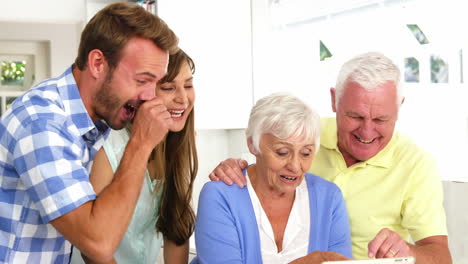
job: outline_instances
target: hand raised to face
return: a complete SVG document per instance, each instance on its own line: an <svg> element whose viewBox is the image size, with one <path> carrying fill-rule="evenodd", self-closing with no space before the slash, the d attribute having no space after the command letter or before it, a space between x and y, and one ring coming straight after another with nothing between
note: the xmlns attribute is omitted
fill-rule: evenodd
<svg viewBox="0 0 468 264"><path fill-rule="evenodd" d="M155 98L145 102L139 107L133 123L131 135L131 140L136 140L140 143L142 147L147 147L152 149L163 140L173 122L170 114L160 98Z"/></svg>

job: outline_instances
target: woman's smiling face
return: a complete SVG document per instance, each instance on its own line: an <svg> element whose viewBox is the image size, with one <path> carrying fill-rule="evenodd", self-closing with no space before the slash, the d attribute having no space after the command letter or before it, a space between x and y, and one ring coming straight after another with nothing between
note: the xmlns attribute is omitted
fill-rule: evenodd
<svg viewBox="0 0 468 264"><path fill-rule="evenodd" d="M156 84L156 96L162 99L174 122L172 123L174 124L168 129L173 132L179 132L184 128L187 118L193 109L195 97L195 93L193 85L193 80L192 71L188 63L184 62L181 66L180 70L176 77L171 81Z"/></svg>
<svg viewBox="0 0 468 264"><path fill-rule="evenodd" d="M257 176L263 184L267 184L269 189L280 194L294 192L304 178L304 175L310 167L315 153L315 147L313 142L308 142L302 137L292 137L285 139L281 139L269 134L263 134L260 139L259 149L260 153L253 153L256 157L256 166ZM253 149L250 145L251 152Z"/></svg>

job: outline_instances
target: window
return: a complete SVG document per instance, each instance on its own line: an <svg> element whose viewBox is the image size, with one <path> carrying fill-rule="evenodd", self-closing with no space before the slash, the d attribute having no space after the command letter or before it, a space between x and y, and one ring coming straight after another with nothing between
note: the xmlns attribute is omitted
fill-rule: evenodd
<svg viewBox="0 0 468 264"><path fill-rule="evenodd" d="M333 57L332 56L332 54L322 41L320 39L320 60L322 61L326 59L327 58Z"/></svg>
<svg viewBox="0 0 468 264"><path fill-rule="evenodd" d="M415 83L420 82L419 73L419 62L416 58L412 57L409 57L404 59L404 74L405 82L413 82Z"/></svg>
<svg viewBox="0 0 468 264"><path fill-rule="evenodd" d="M431 77L431 82L434 83L448 83L449 76L448 75L448 65L443 59L436 55L431 55L430 59Z"/></svg>

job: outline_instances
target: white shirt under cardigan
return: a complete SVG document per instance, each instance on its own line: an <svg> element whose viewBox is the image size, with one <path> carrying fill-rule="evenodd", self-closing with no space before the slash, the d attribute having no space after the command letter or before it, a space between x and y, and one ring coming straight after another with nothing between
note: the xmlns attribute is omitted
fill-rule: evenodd
<svg viewBox="0 0 468 264"><path fill-rule="evenodd" d="M263 263L273 264L277 263L279 264L288 263L303 256L307 255L309 243L310 225L310 210L308 190L306 182L304 178L301 183L296 189L294 203L288 219L283 238L282 252L278 252L272 227L265 212L262 207L254 189L253 188L247 173L246 174L248 192L251 198L252 204L254 211L259 232L261 252Z"/></svg>

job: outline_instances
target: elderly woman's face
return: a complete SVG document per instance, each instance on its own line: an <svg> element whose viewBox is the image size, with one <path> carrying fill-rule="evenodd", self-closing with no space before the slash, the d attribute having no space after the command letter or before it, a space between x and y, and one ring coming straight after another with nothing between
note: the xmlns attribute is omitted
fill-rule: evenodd
<svg viewBox="0 0 468 264"><path fill-rule="evenodd" d="M281 193L290 192L294 192L296 188L303 180L305 172L310 168L314 155L314 151L315 147L313 142L306 142L303 137L294 138L280 139L270 134L263 134L260 139L260 153L254 154L256 157L257 172L269 186L269 187Z"/></svg>

